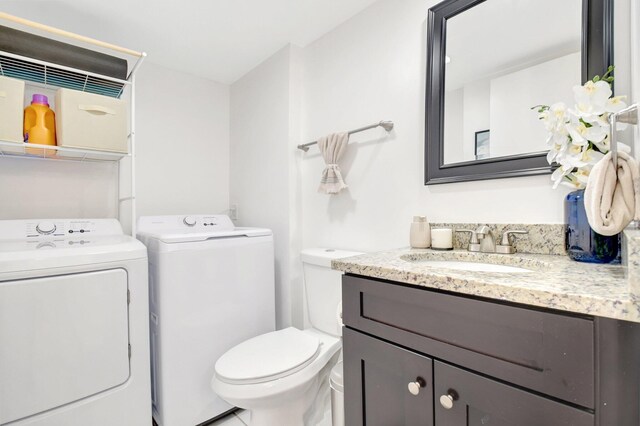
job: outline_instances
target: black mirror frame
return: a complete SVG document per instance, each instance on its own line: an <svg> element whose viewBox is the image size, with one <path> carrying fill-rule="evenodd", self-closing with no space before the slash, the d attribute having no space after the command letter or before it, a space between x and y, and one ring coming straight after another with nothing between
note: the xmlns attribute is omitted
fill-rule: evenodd
<svg viewBox="0 0 640 426"><path fill-rule="evenodd" d="M446 20L475 6L488 0L445 0L429 9L428 15L427 54L427 69L425 123L425 185L548 174L554 169L546 161L546 152L531 153L444 165L443 133L444 125L444 102L446 31ZM613 64L613 0L582 0L582 80L586 81L596 75L603 75L608 66Z"/></svg>

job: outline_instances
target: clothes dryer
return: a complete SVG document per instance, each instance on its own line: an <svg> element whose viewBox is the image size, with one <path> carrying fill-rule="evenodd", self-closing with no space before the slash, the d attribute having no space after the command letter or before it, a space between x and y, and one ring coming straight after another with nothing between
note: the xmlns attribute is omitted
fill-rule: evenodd
<svg viewBox="0 0 640 426"><path fill-rule="evenodd" d="M118 221L114 219L79 220L62 219L58 220L0 220L0 425L23 426L147 426L151 421L148 314L147 250L138 240L124 234Z"/></svg>

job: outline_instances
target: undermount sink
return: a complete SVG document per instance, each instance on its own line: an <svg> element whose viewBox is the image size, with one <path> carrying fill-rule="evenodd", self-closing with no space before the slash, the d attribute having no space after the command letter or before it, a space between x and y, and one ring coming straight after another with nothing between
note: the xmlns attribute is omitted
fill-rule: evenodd
<svg viewBox="0 0 640 426"><path fill-rule="evenodd" d="M412 259L411 262L418 262L422 265L436 268L449 269L463 271L483 272L504 273L523 273L532 272L531 270L519 267L486 263L449 260L440 260Z"/></svg>

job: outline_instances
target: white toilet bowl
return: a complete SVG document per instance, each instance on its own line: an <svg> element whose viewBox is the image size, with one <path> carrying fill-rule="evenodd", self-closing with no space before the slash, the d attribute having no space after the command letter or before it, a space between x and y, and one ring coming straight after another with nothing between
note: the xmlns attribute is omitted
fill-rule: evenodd
<svg viewBox="0 0 640 426"><path fill-rule="evenodd" d="M341 339L309 329L303 331L293 328L289 328L256 337L237 346L222 356L216 366L216 372L211 383L213 390L222 398L231 404L251 411L251 426L301 426L307 423L305 418L321 415L314 410L314 402L322 397L321 393L327 386L328 375L337 361L341 347ZM258 367L247 373L247 365ZM255 350L258 344L264 347L264 351Z"/></svg>
<svg viewBox="0 0 640 426"><path fill-rule="evenodd" d="M211 385L216 394L231 404L251 411L250 426L314 426L324 416L329 400L329 373L340 357L341 349L341 321L339 316L341 301L341 273L330 269L331 260L357 255L361 253L327 249L308 249L301 252L309 317L312 327L301 331L293 327L261 335L240 344L226 352L216 363Z"/></svg>

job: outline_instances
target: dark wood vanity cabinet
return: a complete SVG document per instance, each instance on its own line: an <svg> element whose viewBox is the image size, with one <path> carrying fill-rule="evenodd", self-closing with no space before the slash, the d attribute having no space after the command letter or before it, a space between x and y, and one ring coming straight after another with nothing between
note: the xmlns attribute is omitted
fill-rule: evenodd
<svg viewBox="0 0 640 426"><path fill-rule="evenodd" d="M524 426L559 425L590 426L594 425L594 415L588 412L532 393L444 363L436 361L434 365L434 386L436 398L435 411L435 424L442 426Z"/></svg>
<svg viewBox="0 0 640 426"><path fill-rule="evenodd" d="M370 425L505 426L640 426L640 324L541 309L436 291L425 288L349 275L343 277L343 294L345 389L345 413L347 426Z"/></svg>
<svg viewBox="0 0 640 426"><path fill-rule="evenodd" d="M349 400L354 402L347 424L357 424L373 426L433 425L433 389L431 385L433 364L430 358L345 328L344 350L353 355L344 359L344 372L350 376L345 380L358 385L349 387ZM409 381L414 383L414 395L408 389Z"/></svg>

